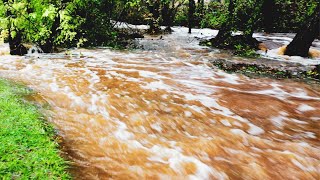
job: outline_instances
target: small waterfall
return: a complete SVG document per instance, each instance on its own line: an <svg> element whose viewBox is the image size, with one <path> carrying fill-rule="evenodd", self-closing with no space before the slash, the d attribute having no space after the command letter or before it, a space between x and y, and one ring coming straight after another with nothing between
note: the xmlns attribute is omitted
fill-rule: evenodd
<svg viewBox="0 0 320 180"><path fill-rule="evenodd" d="M37 56L40 54L38 53L43 53L43 51L40 47L36 46L32 46L28 51L27 56Z"/></svg>

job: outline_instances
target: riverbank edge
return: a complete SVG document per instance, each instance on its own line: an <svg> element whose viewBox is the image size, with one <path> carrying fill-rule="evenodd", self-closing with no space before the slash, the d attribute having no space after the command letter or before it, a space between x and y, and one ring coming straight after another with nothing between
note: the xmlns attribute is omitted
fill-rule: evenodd
<svg viewBox="0 0 320 180"><path fill-rule="evenodd" d="M53 128L39 112L39 109L34 105L24 99L24 98L32 93L33 91L21 85L0 78L0 144L0 175L1 179L61 179L66 180L72 178L68 171L68 162L62 158L58 143L58 139Z"/></svg>
<svg viewBox="0 0 320 180"><path fill-rule="evenodd" d="M315 83L320 83L320 65L308 65L308 66L297 63L287 62L283 62L267 59L262 58L253 59L248 61L233 60L227 59L220 59L208 60L211 64L219 69L223 70L230 73L236 73L243 74L250 77L267 77L277 79L291 79L307 81L311 81Z"/></svg>

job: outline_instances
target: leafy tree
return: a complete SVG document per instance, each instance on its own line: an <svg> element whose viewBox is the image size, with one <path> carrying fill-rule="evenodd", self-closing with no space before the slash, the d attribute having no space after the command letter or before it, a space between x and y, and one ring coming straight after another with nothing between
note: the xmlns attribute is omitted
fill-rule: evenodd
<svg viewBox="0 0 320 180"><path fill-rule="evenodd" d="M167 27L165 31L170 32L172 31L171 27L172 27L176 14L178 10L185 2L184 0L162 0L161 3L162 4L161 11L162 20L163 20L162 24Z"/></svg>
<svg viewBox="0 0 320 180"><path fill-rule="evenodd" d="M147 18L148 19L150 28L149 28L148 32L152 34L157 34L161 31L160 24L160 0L147 0L146 3L146 5L149 11Z"/></svg>
<svg viewBox="0 0 320 180"><path fill-rule="evenodd" d="M292 42L287 46L285 53L286 55L308 57L309 53L309 49L312 44L313 41L319 36L320 32L320 4L319 2L313 13L310 17L308 21L302 26L300 30L296 35Z"/></svg>
<svg viewBox="0 0 320 180"><path fill-rule="evenodd" d="M64 47L79 46L115 45L115 41L117 37L117 33L114 31L111 19L115 19L118 15L117 10L119 7L123 7L128 3L133 1L117 0L33 0L6 0L0 3L0 7L1 11L0 16L1 21L0 26L2 31L10 31L8 41L9 39L10 48L18 51L12 51L12 54L24 54L26 51L22 43L30 43L35 44L46 52L52 52L56 46L60 46Z"/></svg>
<svg viewBox="0 0 320 180"><path fill-rule="evenodd" d="M211 2L206 6L208 7L204 8L203 17L199 23L201 28L205 28L220 29L222 23L226 21L227 15L227 9L228 7L226 5L219 2Z"/></svg>

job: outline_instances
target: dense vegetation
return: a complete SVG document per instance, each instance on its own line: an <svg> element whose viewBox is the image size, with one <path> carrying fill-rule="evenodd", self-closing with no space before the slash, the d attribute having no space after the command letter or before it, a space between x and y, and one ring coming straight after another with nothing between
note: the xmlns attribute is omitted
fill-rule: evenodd
<svg viewBox="0 0 320 180"><path fill-rule="evenodd" d="M65 47L80 46L85 45L85 46L108 45L116 39L116 34L113 30L111 20L116 18L118 14L118 7L122 8L125 4L120 1L115 1L103 0L99 1L93 0L52 0L54 1L48 0L6 0L0 2L0 19L1 17L0 29L2 29L3 34L10 34L12 39L20 41L19 37L24 42L33 43L42 48L45 52L49 52L53 51L53 48L59 46Z"/></svg>
<svg viewBox="0 0 320 180"><path fill-rule="evenodd" d="M270 12L270 19L271 19L269 32L297 32L299 28L306 20L309 15L311 15L318 0L308 0L298 1L290 0L286 1L280 0L273 0L273 8ZM196 7L194 27L205 28L219 29L224 21L225 21L228 14L228 2L222 3L219 1L212 1L202 6L200 1L196 1ZM119 20L134 24L148 24L147 18L145 17L148 12L147 6L143 5L143 1L139 1L135 6L125 9L122 16L119 17ZM177 11L175 15L173 25L178 26L188 26L188 0L176 0ZM245 21L246 15L251 15L251 11L256 1L250 0L249 1L243 0L236 1L236 6L238 19ZM264 30L265 28L261 17L257 23L259 30ZM160 17L160 25L165 25L163 17Z"/></svg>
<svg viewBox="0 0 320 180"><path fill-rule="evenodd" d="M70 179L70 175L66 173L66 162L59 156L59 152L57 148L57 144L53 137L54 133L53 128L49 125L45 123L35 107L23 101L21 97L31 93L27 89L20 86L10 84L6 81L0 80L0 140L1 144L0 149L0 175L1 179Z"/></svg>
<svg viewBox="0 0 320 180"><path fill-rule="evenodd" d="M223 29L229 31L242 31L247 38L255 31L278 32L298 32L299 28L303 26L313 13L318 3L318 0L304 0L300 1L290 0L247 0L211 1L207 3L203 0L193 1L195 0L2 0L0 3L0 28L2 37L7 37L8 41L12 42L10 47L17 51L12 54L22 54L26 52L26 48L21 45L21 42L35 44L42 48L44 52L52 52L57 47L94 46L120 46L119 39L124 36L118 32L114 27L114 23L118 21L123 21L136 24L146 24L150 25L149 33L157 34L161 32L160 25L167 26L166 31L171 32L170 26L179 25L193 27ZM256 46L252 39L244 38L240 38L226 43L231 45L233 49L246 49L246 47ZM216 43L225 43L223 40ZM231 47L221 45L220 47Z"/></svg>

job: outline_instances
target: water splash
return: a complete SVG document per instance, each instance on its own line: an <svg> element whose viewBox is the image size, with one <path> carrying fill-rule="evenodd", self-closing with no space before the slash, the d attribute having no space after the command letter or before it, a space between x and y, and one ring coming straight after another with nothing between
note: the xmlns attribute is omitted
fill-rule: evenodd
<svg viewBox="0 0 320 180"><path fill-rule="evenodd" d="M36 46L31 46L31 48L29 48L26 56L39 56L39 53L43 53L43 51L40 47Z"/></svg>

